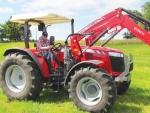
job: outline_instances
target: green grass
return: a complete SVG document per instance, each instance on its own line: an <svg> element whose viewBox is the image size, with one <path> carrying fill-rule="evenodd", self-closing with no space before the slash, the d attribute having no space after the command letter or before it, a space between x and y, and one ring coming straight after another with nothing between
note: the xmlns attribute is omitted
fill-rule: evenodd
<svg viewBox="0 0 150 113"><path fill-rule="evenodd" d="M122 45L111 45L111 47L124 51L124 53L128 54L132 53L133 54L134 62L134 68L132 72L131 71L132 77L132 81L131 85L129 89L124 95L120 96L118 96L118 98L115 104L111 110L111 113L122 113L123 111L126 113L149 113L150 111L150 100L149 102L150 94L150 76L149 78L150 72L150 47L145 44L126 44Z"/></svg>
<svg viewBox="0 0 150 113"><path fill-rule="evenodd" d="M124 95L118 96L116 101L115 103L109 112L112 113L150 113L150 61L150 47L140 42L135 43L129 42L128 44L126 43L111 42L106 46L122 50L125 54L129 54L131 53L133 54L134 62L134 68L132 72L131 71L132 79L131 85L130 87ZM0 91L0 113L63 113L87 113L77 109L75 105L72 104L72 100L69 99L68 96L67 88L63 88L65 89L61 90L57 93L53 93L48 89L44 89L41 94L39 98L35 101L8 101L5 95L3 94L1 88ZM18 43L20 42L16 43L0 43L0 62L1 62L3 58L3 54L6 49L9 48L17 46L20 47L24 47L24 43Z"/></svg>

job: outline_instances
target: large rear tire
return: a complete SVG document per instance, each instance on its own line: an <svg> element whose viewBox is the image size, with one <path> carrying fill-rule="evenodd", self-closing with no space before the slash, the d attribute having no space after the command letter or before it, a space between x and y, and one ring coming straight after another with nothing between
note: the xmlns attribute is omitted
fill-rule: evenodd
<svg viewBox="0 0 150 113"><path fill-rule="evenodd" d="M0 72L0 85L4 93L9 98L7 99L13 100L11 99L23 100L36 99L39 95L41 92L43 87L42 86L42 77L37 69L38 69L35 63L30 60L26 55L22 55L18 53L13 53L15 54L8 54L5 58L3 62L1 63Z"/></svg>
<svg viewBox="0 0 150 113"><path fill-rule="evenodd" d="M111 107L114 103L116 99L117 93L116 87L115 83L113 79L110 75L103 71L98 68L81 68L80 70L76 71L76 73L71 77L70 88L68 91L70 92L69 97L73 99L74 104L79 108L77 109L85 110L91 112L107 112Z"/></svg>

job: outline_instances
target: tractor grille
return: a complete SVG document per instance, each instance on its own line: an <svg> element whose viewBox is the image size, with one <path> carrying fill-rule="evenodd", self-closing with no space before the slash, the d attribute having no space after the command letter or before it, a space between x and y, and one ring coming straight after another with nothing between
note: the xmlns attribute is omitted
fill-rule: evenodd
<svg viewBox="0 0 150 113"><path fill-rule="evenodd" d="M124 61L124 57L120 57L110 56L111 65L112 67L112 71L117 72L123 72L125 69Z"/></svg>

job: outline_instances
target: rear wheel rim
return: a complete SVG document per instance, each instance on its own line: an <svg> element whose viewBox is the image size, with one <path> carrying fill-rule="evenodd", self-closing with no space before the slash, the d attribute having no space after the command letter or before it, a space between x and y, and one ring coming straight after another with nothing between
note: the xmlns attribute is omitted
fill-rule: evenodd
<svg viewBox="0 0 150 113"><path fill-rule="evenodd" d="M80 79L77 85L76 89L78 98L80 99L80 101L86 105L91 106L93 106L97 104L101 101L102 95L102 90L100 84L94 79L90 77L85 77L81 79Z"/></svg>
<svg viewBox="0 0 150 113"><path fill-rule="evenodd" d="M5 74L5 80L8 87L11 91L16 92L21 92L24 88L26 84L26 78L25 74L23 70L20 66L16 65L12 65L8 67Z"/></svg>

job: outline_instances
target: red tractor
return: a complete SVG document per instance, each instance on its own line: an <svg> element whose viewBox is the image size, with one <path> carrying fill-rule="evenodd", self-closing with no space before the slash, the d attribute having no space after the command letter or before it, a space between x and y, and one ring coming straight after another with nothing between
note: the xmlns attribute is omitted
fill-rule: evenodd
<svg viewBox="0 0 150 113"><path fill-rule="evenodd" d="M126 28L132 32L136 36L146 43L146 44L150 45L150 33L139 26L134 22L131 18L135 19L149 26L150 26L150 21L147 20L122 8L118 8L113 11L96 20L85 27L77 33L74 33L74 19L68 19L59 15L51 14L40 16L28 15L13 15L10 21L24 24L24 36L25 44L26 48L23 49L19 48L12 48L5 51L4 56L5 58L1 64L0 71L0 84L2 89L4 93L9 99L14 100L12 99L25 100L36 99L42 91L43 85L57 87L57 89L61 88L62 86L69 85L69 96L73 101L74 103L79 109L84 110L91 112L107 112L111 108L115 101L118 94L122 94L129 88L131 81L131 77L130 72L133 68L133 59L131 54L130 59L121 51L116 49L108 48L103 47L106 43L112 39L115 35L123 29ZM38 24L38 31L46 31L46 25L59 23L63 23L65 22L71 22L71 33L65 40L64 44L58 43L50 43L53 45L51 50L56 57L52 60L52 66L54 70L50 71L51 64L47 63L48 59L44 59L41 53L35 48L30 49L29 44L29 36L28 30L30 25ZM111 34L106 41L100 46L92 46L102 37L106 34ZM79 42L84 38L87 45L81 46ZM50 36L50 42L54 42L54 36ZM70 45L68 45L68 40L70 37Z"/></svg>

